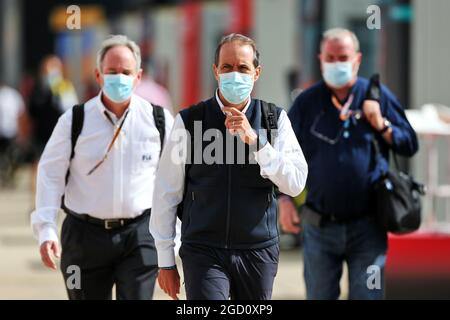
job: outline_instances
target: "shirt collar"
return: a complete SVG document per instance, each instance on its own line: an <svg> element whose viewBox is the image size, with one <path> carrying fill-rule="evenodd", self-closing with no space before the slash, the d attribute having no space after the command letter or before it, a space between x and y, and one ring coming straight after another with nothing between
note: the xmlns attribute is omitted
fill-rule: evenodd
<svg viewBox="0 0 450 320"><path fill-rule="evenodd" d="M96 98L96 104L98 109L105 119L107 119L106 115L105 117L105 112L109 114L111 117L112 120L113 118L116 122L117 121L119 120L114 113L107 109L103 103L101 98L102 94L102 93L101 89L100 91ZM134 97L134 93L131 98L130 105L129 103L128 110L132 110L136 100Z"/></svg>
<svg viewBox="0 0 450 320"><path fill-rule="evenodd" d="M215 97L221 109L221 110L225 107L219 97L219 89L217 89L215 95ZM240 112L245 113L246 113L251 103L251 98L250 96L246 105L242 111Z"/></svg>

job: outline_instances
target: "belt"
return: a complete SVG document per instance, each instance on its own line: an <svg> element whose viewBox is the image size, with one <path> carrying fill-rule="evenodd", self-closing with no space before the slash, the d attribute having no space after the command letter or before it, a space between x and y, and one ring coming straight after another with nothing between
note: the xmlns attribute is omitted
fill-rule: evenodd
<svg viewBox="0 0 450 320"><path fill-rule="evenodd" d="M351 217L341 218L334 215L321 214L308 206L305 205L302 209L301 213L302 219L306 222L311 224L317 227L322 227L329 223L345 223L357 220L364 217L364 216Z"/></svg>
<svg viewBox="0 0 450 320"><path fill-rule="evenodd" d="M87 214L79 214L71 210L64 206L63 209L65 213L81 221L100 226L107 230L119 228L130 224L140 220L145 217L150 215L152 209L147 209L142 212L142 214L134 218L128 218L106 219L101 219L93 217Z"/></svg>

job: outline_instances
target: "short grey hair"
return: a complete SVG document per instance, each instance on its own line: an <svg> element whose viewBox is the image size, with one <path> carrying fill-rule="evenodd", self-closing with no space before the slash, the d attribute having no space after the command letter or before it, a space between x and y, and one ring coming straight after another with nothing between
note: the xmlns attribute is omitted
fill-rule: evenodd
<svg viewBox="0 0 450 320"><path fill-rule="evenodd" d="M323 33L320 47L321 51L324 43L329 40L341 40L347 38L345 37L350 37L353 43L356 52L360 52L360 46L359 41L355 33L347 29L341 28L333 28L328 30Z"/></svg>
<svg viewBox="0 0 450 320"><path fill-rule="evenodd" d="M136 71L139 71L141 67L141 54L139 46L135 42L131 40L125 35L111 35L110 37L103 41L97 54L96 63L97 61L97 67L101 72L102 68L102 64L105 56L108 50L114 47L119 46L125 46L129 48L133 54L135 58L136 62Z"/></svg>
<svg viewBox="0 0 450 320"><path fill-rule="evenodd" d="M223 37L222 38L216 49L215 54L214 65L218 66L221 47L226 43L230 43L236 41L242 44L243 45L250 45L252 48L254 53L253 62L255 68L257 68L260 64L259 52L257 49L256 44L254 40L248 37L241 34L236 33L232 33Z"/></svg>

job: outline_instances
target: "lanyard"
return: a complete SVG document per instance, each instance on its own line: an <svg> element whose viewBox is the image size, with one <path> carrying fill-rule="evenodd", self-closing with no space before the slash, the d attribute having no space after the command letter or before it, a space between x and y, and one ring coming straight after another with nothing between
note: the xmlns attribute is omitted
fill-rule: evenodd
<svg viewBox="0 0 450 320"><path fill-rule="evenodd" d="M108 146L107 150L105 154L101 160L89 171L87 175L89 176L90 175L106 160L108 155L112 148L120 133L124 123L129 113L128 109L125 114L123 119L120 124L116 129L115 131L112 139ZM114 124L110 116L105 112L105 114L110 122L114 125Z"/></svg>
<svg viewBox="0 0 450 320"><path fill-rule="evenodd" d="M333 104L340 112L339 117L341 121L345 121L349 119L352 114L350 108L352 104L354 99L354 95L352 93L347 100L343 106L336 97L334 94L331 99Z"/></svg>
<svg viewBox="0 0 450 320"><path fill-rule="evenodd" d="M310 133L316 137L332 145L336 144L342 136L347 140L350 136L350 121L354 125L364 116L360 110L350 110L351 106L354 100L354 96L352 93L344 104L343 106L336 97L337 96L332 95L331 99L333 104L339 112L339 118L343 123L338 131L337 135L333 138L327 136L317 131L317 126L321 119L324 115L326 111L322 111L315 119L310 129Z"/></svg>
<svg viewBox="0 0 450 320"><path fill-rule="evenodd" d="M360 120L363 116L362 112L359 110L351 110L350 108L352 104L354 99L354 95L352 93L344 105L342 105L336 97L333 94L331 99L333 104L340 112L339 116L340 120L345 122L352 118L352 120Z"/></svg>

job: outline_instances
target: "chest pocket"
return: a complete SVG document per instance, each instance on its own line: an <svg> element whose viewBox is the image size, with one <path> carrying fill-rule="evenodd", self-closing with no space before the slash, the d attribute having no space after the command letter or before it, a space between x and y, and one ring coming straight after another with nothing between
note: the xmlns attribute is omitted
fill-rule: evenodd
<svg viewBox="0 0 450 320"><path fill-rule="evenodd" d="M134 142L131 144L132 148L131 152L132 154L132 161L131 170L132 174L137 175L141 175L146 173L150 173L151 169L155 170L159 159L160 149L160 143L158 137L157 138L141 142Z"/></svg>

